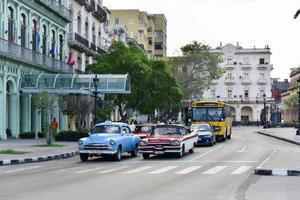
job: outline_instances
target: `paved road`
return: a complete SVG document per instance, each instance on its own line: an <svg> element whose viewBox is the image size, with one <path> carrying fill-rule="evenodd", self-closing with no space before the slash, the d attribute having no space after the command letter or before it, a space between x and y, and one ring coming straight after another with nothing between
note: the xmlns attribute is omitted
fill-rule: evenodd
<svg viewBox="0 0 300 200"><path fill-rule="evenodd" d="M237 199L242 200L246 199L253 200L288 200L299 199L300 191L296 185L300 185L300 179L296 177L266 177L254 175L254 168L269 156L275 150L279 148L293 149L300 147L255 133L256 129L252 128L234 128L232 139L223 143L219 143L213 147L203 147L197 148L194 154L188 154L181 159L156 157L144 161L141 156L134 158L127 157L121 162L112 162L101 159L95 159L85 163L81 163L78 157L60 161L1 167L0 172L0 199L11 200L45 200L49 199L64 200L68 199L77 200L87 199L108 200L148 200L152 199L161 200L186 200L193 199L216 200L222 199L226 200Z"/></svg>

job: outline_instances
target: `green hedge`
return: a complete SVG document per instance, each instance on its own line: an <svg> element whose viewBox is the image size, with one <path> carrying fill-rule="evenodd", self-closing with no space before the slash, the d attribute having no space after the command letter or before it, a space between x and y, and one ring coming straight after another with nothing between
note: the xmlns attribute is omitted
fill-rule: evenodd
<svg viewBox="0 0 300 200"><path fill-rule="evenodd" d="M35 137L35 132L24 132L19 134L19 138L24 139L34 139ZM38 138L43 138L45 137L45 133L39 132L38 133Z"/></svg>
<svg viewBox="0 0 300 200"><path fill-rule="evenodd" d="M58 141L77 141L81 138L86 137L90 136L89 135L88 131L64 131L62 132L61 132L55 135L55 140Z"/></svg>

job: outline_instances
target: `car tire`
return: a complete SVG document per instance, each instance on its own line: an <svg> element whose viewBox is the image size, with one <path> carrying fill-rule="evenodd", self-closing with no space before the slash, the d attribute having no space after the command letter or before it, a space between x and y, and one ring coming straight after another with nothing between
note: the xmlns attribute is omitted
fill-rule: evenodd
<svg viewBox="0 0 300 200"><path fill-rule="evenodd" d="M82 162L86 162L87 161L89 156L87 155L89 154L80 154L80 158Z"/></svg>
<svg viewBox="0 0 300 200"><path fill-rule="evenodd" d="M116 154L113 155L113 159L116 161L121 161L122 159L122 150L121 146L119 146Z"/></svg>
<svg viewBox="0 0 300 200"><path fill-rule="evenodd" d="M181 149L180 153L177 154L178 159L179 158L183 157L185 150L185 146L183 145Z"/></svg>
<svg viewBox="0 0 300 200"><path fill-rule="evenodd" d="M150 154L144 153L143 155L142 153L143 159L149 159L150 158Z"/></svg>
<svg viewBox="0 0 300 200"><path fill-rule="evenodd" d="M194 153L194 144L193 146L189 151L189 153Z"/></svg>
<svg viewBox="0 0 300 200"><path fill-rule="evenodd" d="M132 158L133 157L137 157L138 152L137 147L136 145L136 148L134 150L130 152Z"/></svg>

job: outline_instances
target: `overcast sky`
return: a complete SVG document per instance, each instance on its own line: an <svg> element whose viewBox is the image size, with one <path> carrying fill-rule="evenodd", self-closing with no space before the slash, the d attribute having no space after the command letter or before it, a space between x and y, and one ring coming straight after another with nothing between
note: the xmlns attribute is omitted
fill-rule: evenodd
<svg viewBox="0 0 300 200"><path fill-rule="evenodd" d="M168 21L168 56L177 55L180 47L194 40L198 40L207 44L214 48L218 46L221 40L223 44L230 43L236 45L237 41L243 48L251 48L255 46L262 49L266 44L270 46L272 54L271 59L274 69L272 72L272 77L289 78L290 68L300 66L300 18L294 21L293 16L297 9L300 9L300 0L104 0L104 5L111 9L138 9L152 13L164 13Z"/></svg>

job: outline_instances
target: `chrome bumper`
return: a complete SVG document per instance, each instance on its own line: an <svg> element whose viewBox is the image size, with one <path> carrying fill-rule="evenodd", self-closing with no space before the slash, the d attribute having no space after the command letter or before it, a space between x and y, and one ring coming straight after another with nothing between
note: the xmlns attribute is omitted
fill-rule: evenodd
<svg viewBox="0 0 300 200"><path fill-rule="evenodd" d="M111 150L79 150L79 153L82 154L97 155L112 155L117 153L117 151Z"/></svg>

